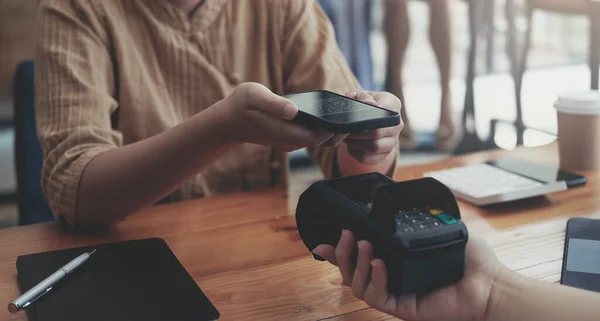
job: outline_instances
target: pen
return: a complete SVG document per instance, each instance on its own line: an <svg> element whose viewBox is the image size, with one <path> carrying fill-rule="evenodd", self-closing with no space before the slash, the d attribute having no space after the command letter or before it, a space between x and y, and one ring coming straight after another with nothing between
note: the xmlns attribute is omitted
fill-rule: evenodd
<svg viewBox="0 0 600 321"><path fill-rule="evenodd" d="M8 305L9 312L14 313L27 307L52 289L59 282L78 268L85 263L96 250L90 251L92 252L82 254L71 261L59 269L51 275L26 292Z"/></svg>

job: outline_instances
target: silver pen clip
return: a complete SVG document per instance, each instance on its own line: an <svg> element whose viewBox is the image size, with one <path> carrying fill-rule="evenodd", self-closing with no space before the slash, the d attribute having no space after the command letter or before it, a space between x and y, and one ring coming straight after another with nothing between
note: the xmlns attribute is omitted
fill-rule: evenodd
<svg viewBox="0 0 600 321"><path fill-rule="evenodd" d="M34 302L50 291L54 287L50 287L47 289L39 295L31 300L25 303L21 308L25 308L27 307Z"/></svg>

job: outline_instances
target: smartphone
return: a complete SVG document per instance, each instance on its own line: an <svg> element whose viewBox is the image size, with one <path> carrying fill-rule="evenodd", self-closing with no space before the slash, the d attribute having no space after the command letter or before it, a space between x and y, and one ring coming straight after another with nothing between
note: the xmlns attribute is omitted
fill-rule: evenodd
<svg viewBox="0 0 600 321"><path fill-rule="evenodd" d="M495 161L488 162L488 164L498 167L507 171L521 175L543 183L550 183L562 181L566 182L567 187L573 187L585 185L587 182L587 178L583 176L562 170L556 167L530 162L515 158L506 158Z"/></svg>
<svg viewBox="0 0 600 321"><path fill-rule="evenodd" d="M334 133L351 133L388 127L396 126L400 124L400 115L395 112L368 104L325 90L312 91L288 94L283 96L296 104L300 111L294 121L294 122L310 128L325 130Z"/></svg>
<svg viewBox="0 0 600 321"><path fill-rule="evenodd" d="M563 260L561 279L560 283L565 285L588 290L600 292L600 220L596 219L578 218L573 218L567 221Z"/></svg>

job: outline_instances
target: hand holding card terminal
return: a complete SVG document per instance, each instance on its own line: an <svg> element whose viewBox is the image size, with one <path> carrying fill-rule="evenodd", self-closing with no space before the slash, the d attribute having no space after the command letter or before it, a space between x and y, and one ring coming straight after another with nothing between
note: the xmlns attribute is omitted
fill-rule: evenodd
<svg viewBox="0 0 600 321"><path fill-rule="evenodd" d="M386 264L388 272L388 288L393 294L426 292L461 280L463 276L465 247L467 240L467 229L460 219L458 207L450 191L442 183L430 178L398 183L382 175L374 173L314 183L301 197L297 209L296 218L300 235L307 248L312 251L317 245L324 244L336 245L340 237L342 228L353 232L357 239L364 239L370 241L374 249L375 256L381 258Z"/></svg>

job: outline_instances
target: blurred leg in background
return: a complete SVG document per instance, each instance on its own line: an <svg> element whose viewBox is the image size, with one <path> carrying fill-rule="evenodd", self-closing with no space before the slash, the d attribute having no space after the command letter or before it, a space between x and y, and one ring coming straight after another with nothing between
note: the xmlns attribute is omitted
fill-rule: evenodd
<svg viewBox="0 0 600 321"><path fill-rule="evenodd" d="M385 0L384 5L384 22L383 26L388 45L388 61L385 85L385 90L399 97L403 106L401 117L406 125L400 135L400 143L402 148L409 149L414 149L416 144L411 127L406 114L406 106L404 97L402 75L402 69L407 46L409 41L410 33L410 26L408 14L408 7L407 0Z"/></svg>
<svg viewBox="0 0 600 321"><path fill-rule="evenodd" d="M430 27L429 32L430 40L439 68L442 97L441 102L439 127L436 133L436 147L441 150L447 151L452 149L458 142L460 138L460 133L453 116L450 84L452 41L452 29L450 15L450 0L429 0L430 14ZM386 81L386 90L393 93L399 97L406 108L402 85L402 68L410 34L410 26L407 0L385 0L385 18L384 27L388 43L388 67ZM410 127L406 126L401 135L401 143L404 148L410 149L416 147L414 135ZM406 123L408 125L405 111L402 116Z"/></svg>
<svg viewBox="0 0 600 321"><path fill-rule="evenodd" d="M370 42L371 22L371 0L319 0L320 4L328 15L334 26L338 43L346 59L363 88L367 90L376 90L373 77L373 66Z"/></svg>
<svg viewBox="0 0 600 321"><path fill-rule="evenodd" d="M430 14L430 25L429 34L432 47L435 54L440 74L440 83L442 95L441 100L440 116L439 127L436 133L436 145L439 150L448 151L452 150L459 141L460 137L459 128L453 115L452 108L452 102L450 85L452 53L452 30L450 6L450 0L429 0Z"/></svg>

